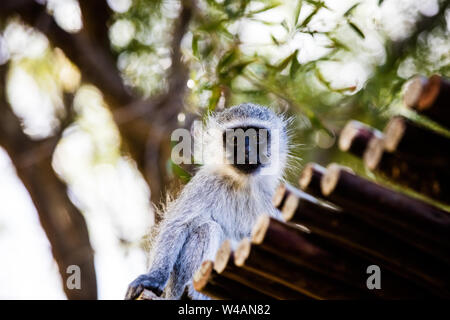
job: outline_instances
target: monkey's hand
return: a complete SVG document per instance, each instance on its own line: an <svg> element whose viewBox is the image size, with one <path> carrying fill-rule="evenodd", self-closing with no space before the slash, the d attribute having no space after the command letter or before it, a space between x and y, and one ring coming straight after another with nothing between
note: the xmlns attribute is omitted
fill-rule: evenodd
<svg viewBox="0 0 450 320"><path fill-rule="evenodd" d="M159 296L162 294L162 290L160 287L159 282L155 278L148 274L141 275L128 285L127 294L126 292L125 300L133 300L137 298L146 288Z"/></svg>

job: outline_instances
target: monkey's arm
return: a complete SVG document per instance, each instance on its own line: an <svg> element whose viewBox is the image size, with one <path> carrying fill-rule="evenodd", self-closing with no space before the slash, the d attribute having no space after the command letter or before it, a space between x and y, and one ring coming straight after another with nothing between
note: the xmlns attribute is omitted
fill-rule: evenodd
<svg viewBox="0 0 450 320"><path fill-rule="evenodd" d="M125 299L130 300L137 298L141 294L144 289L148 289L159 295L162 293L181 249L185 243L188 233L190 220L189 222L182 214L177 217L163 221L160 232L158 234L152 252L151 266L149 272L140 276L129 285Z"/></svg>

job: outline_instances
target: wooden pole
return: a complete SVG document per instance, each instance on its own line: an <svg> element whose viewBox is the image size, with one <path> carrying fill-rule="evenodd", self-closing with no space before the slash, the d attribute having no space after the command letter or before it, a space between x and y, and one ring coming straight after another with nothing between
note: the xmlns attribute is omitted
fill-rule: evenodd
<svg viewBox="0 0 450 320"><path fill-rule="evenodd" d="M368 266L373 264L366 259L355 255L347 250L343 250L320 236L306 233L290 225L269 217L270 216L261 216L255 225L252 235L252 243L257 245L263 249L301 266L308 268L338 281L342 281L349 285L359 288L363 290L367 290L366 280L367 278L366 270ZM385 285L383 290L376 290L372 292L381 298L417 298L423 296L422 290L384 269L383 274Z"/></svg>
<svg viewBox="0 0 450 320"><path fill-rule="evenodd" d="M414 122L402 116L396 116L390 120L384 131L385 136L384 141L384 149L391 153L395 152L402 156L405 160L412 161L418 164L423 164L429 167L441 168L444 171L448 170L448 165L450 162L450 139L436 132Z"/></svg>
<svg viewBox="0 0 450 320"><path fill-rule="evenodd" d="M446 266L438 261L433 257L407 244L400 238L385 232L354 217L349 213L311 200L284 188L286 194L277 196L286 198L284 205L281 209L284 219L289 222L303 225L313 232L324 237L341 247L347 248L387 268L398 275L409 279L431 290L439 295L444 290L448 290L448 284L450 280Z"/></svg>
<svg viewBox="0 0 450 320"><path fill-rule="evenodd" d="M289 197L292 193L295 196L300 199L305 199L310 202L330 208L335 210L339 210L330 204L326 203L322 200L315 197L307 193L288 184L284 183L280 184L275 193L272 202L275 208L279 209L280 211L287 206L290 206L290 202Z"/></svg>
<svg viewBox="0 0 450 320"><path fill-rule="evenodd" d="M407 87L404 96L404 102L406 106L450 129L450 82L446 79L438 75L434 75L429 78L421 76L417 76L407 83Z"/></svg>
<svg viewBox="0 0 450 320"><path fill-rule="evenodd" d="M356 156L361 158L365 151L370 140L375 137L383 137L382 133L376 129L373 128L358 121L353 120L348 122L342 131L339 138L339 147L341 151L349 152Z"/></svg>
<svg viewBox="0 0 450 320"><path fill-rule="evenodd" d="M272 203L275 208L280 209L283 205L283 204L286 199L286 185L283 183L281 183L277 188L272 199Z"/></svg>
<svg viewBox="0 0 450 320"><path fill-rule="evenodd" d="M354 213L356 217L392 234L403 237L409 243L431 253L444 261L449 262L450 224L450 214L431 205L398 192L393 191L373 182L369 181L343 169L338 164L331 164L322 179L322 192L325 198L338 205L346 211Z"/></svg>
<svg viewBox="0 0 450 320"><path fill-rule="evenodd" d="M291 263L270 252L262 250L260 246L252 246L249 239L243 239L239 244L234 255L234 261L236 265L279 283L308 296L314 299L366 299L374 297L363 291L338 282L336 280L325 277L309 269Z"/></svg>
<svg viewBox="0 0 450 320"><path fill-rule="evenodd" d="M363 155L363 159L365 166L371 170L379 169L379 165L382 158L385 154L390 155L392 154L385 152L384 147L384 136L382 137L374 137L370 140L366 149L366 150Z"/></svg>
<svg viewBox="0 0 450 320"><path fill-rule="evenodd" d="M391 179L405 187L409 188L440 202L450 204L450 173L432 167L428 165L421 165L404 158L396 153L389 153L384 150L384 139L374 138L369 143L369 145L363 157L365 165L372 170L376 170L387 179Z"/></svg>
<svg viewBox="0 0 450 320"><path fill-rule="evenodd" d="M299 181L300 188L304 191L312 195L317 196L321 196L320 182L323 174L325 172L325 168L315 163L308 163L302 171Z"/></svg>
<svg viewBox="0 0 450 320"><path fill-rule="evenodd" d="M329 277L340 279L355 286L360 287L364 282L362 277L354 278L359 273L349 264L335 256L323 243L316 243L320 240L314 235L306 233L292 226L264 215L258 218L252 232L252 243L258 245L263 249L299 265L303 266L324 274Z"/></svg>
<svg viewBox="0 0 450 320"><path fill-rule="evenodd" d="M213 261L204 261L199 269L194 275L193 282L194 289L214 299L223 300L233 299L244 300L266 300L271 299L271 297L243 285L233 280L228 279L220 275L215 271L213 269Z"/></svg>
<svg viewBox="0 0 450 320"><path fill-rule="evenodd" d="M312 298L272 280L264 277L246 269L236 266L234 262L234 257L230 243L227 239L219 249L214 264L214 270L220 275L237 282L273 298L281 300L308 300Z"/></svg>

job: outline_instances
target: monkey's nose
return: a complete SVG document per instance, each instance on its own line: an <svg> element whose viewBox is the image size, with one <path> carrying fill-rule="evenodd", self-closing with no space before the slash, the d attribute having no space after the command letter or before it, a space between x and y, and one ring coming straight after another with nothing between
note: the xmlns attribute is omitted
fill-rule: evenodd
<svg viewBox="0 0 450 320"><path fill-rule="evenodd" d="M260 168L260 164L235 164L234 167L240 171L246 174L250 174L255 172Z"/></svg>
<svg viewBox="0 0 450 320"><path fill-rule="evenodd" d="M242 172L246 174L250 174L256 171L260 168L261 164L260 157L258 152L258 148L250 143L250 141L246 136L244 150L237 150L237 147L234 152L235 158L233 164L235 168ZM242 161L242 158L239 158L238 153L239 151L244 152L244 161Z"/></svg>

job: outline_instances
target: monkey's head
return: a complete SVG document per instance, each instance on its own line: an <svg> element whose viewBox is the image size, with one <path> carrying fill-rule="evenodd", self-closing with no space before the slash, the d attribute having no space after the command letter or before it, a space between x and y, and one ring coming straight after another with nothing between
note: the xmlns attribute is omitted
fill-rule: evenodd
<svg viewBox="0 0 450 320"><path fill-rule="evenodd" d="M239 182L250 181L257 179L264 181L277 181L283 174L288 152L287 120L282 116L277 114L265 107L249 103L245 103L213 114L207 120L202 132L202 143L196 145L202 146L203 162L203 168L228 176Z"/></svg>

